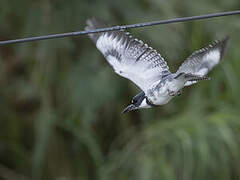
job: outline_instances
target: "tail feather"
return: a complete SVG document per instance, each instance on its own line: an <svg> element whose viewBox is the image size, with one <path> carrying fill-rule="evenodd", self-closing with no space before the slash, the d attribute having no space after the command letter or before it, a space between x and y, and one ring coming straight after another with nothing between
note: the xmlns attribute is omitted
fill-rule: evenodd
<svg viewBox="0 0 240 180"><path fill-rule="evenodd" d="M189 81L195 81L206 80L210 80L210 77L204 76L195 75L190 73L180 73L175 77L173 78L176 79L181 80L186 82Z"/></svg>

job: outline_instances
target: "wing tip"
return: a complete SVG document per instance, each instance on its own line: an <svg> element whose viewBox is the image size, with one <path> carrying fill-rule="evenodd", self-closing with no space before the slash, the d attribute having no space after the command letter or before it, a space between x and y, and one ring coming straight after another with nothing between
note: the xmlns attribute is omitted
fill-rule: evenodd
<svg viewBox="0 0 240 180"><path fill-rule="evenodd" d="M227 44L230 38L229 34L228 36L227 34L223 39L221 43L222 50L221 57L221 59L224 55L226 51Z"/></svg>
<svg viewBox="0 0 240 180"><path fill-rule="evenodd" d="M95 29L100 28L106 26L106 24L102 21L96 18L96 17L92 17L86 20L87 27L89 27L91 29Z"/></svg>
<svg viewBox="0 0 240 180"><path fill-rule="evenodd" d="M214 45L212 45L220 49L220 58L223 59L221 58L225 55L227 43L229 41L230 37L231 36L227 35L221 40L219 40L215 41Z"/></svg>
<svg viewBox="0 0 240 180"><path fill-rule="evenodd" d="M87 19L86 23L87 27L86 25L85 30L92 30L101 28L106 27L106 24L103 22L94 17ZM96 43L98 39L102 34L103 33L92 33L87 35L91 38L92 42L93 41Z"/></svg>

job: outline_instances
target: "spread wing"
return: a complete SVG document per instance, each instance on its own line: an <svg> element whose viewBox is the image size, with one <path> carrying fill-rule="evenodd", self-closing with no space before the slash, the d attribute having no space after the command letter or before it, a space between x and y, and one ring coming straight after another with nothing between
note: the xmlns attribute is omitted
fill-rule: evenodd
<svg viewBox="0 0 240 180"><path fill-rule="evenodd" d="M104 56L113 68L117 74L130 80L138 86L144 91L145 91L149 88L151 84L165 76L170 74L170 72L166 62L164 60L159 53L140 40L134 38L128 33L124 31L110 31L112 32L97 33L89 34L90 38L96 43L96 46ZM103 23L98 20L94 19L89 19L87 22L87 27L84 29L88 30L106 27Z"/></svg>
<svg viewBox="0 0 240 180"><path fill-rule="evenodd" d="M176 73L177 74L184 72L182 73L188 73L202 77L206 75L207 75L207 73L219 63L222 58L223 57L227 41L228 41L228 37L227 37L220 41L216 41L213 43L204 48L201 49L195 52L182 63L184 64L181 65ZM184 86L188 86L193 84L197 82L198 81L187 81Z"/></svg>

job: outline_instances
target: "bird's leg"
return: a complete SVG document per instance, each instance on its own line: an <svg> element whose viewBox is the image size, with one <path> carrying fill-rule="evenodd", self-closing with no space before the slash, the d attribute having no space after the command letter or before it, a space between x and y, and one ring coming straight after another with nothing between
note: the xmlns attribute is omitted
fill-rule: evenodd
<svg viewBox="0 0 240 180"><path fill-rule="evenodd" d="M183 95L182 94L182 90L178 90L180 91L177 91L177 96Z"/></svg>
<svg viewBox="0 0 240 180"><path fill-rule="evenodd" d="M174 91L170 91L168 88L168 95L171 96L176 96L178 94Z"/></svg>
<svg viewBox="0 0 240 180"><path fill-rule="evenodd" d="M182 92L181 90L177 91L170 91L168 88L168 92L169 96L179 96L183 93Z"/></svg>

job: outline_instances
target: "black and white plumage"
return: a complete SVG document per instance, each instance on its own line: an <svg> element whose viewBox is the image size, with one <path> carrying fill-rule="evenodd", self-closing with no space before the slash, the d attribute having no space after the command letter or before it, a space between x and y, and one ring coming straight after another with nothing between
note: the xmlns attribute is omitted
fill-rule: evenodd
<svg viewBox="0 0 240 180"><path fill-rule="evenodd" d="M147 108L168 103L174 96L181 94L181 90L184 86L188 86L198 82L200 80L208 79L206 76L209 71L219 63L223 55L228 38L225 38L221 41L216 41L212 44L195 52L183 62L183 63L179 68L176 73L171 73L167 64L162 56L155 50L140 40L134 38L128 33L122 30L120 31L114 31L89 34L90 37L93 41L117 74L130 80L143 90L143 91L134 97L132 101L132 104L125 108L123 112L128 112L135 109L143 108ZM93 18L88 20L87 23L86 30L88 30L106 27L106 25L100 21Z"/></svg>

